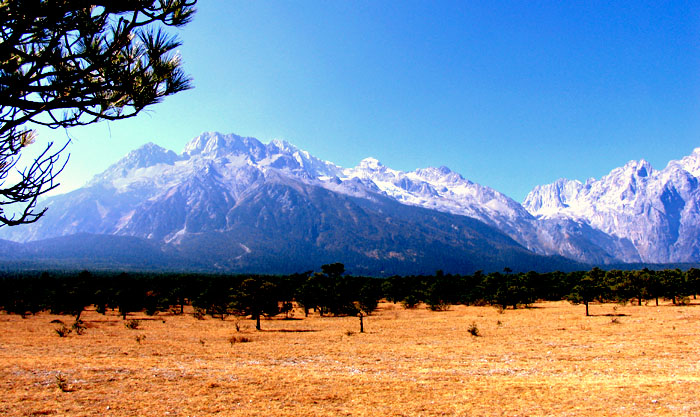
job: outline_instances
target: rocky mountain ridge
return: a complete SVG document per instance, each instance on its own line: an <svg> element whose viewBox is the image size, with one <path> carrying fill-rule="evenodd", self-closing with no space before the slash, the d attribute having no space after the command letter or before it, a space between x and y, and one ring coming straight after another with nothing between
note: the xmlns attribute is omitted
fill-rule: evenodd
<svg viewBox="0 0 700 417"><path fill-rule="evenodd" d="M437 240L450 247L452 263L469 253L467 247L500 252L566 257L575 261L598 264L628 262L700 262L696 240L700 219L698 212L698 174L700 170L700 149L658 172L644 161L633 161L598 180L583 182L564 180L534 188L522 205L493 189L472 182L446 167L417 169L411 172L396 171L369 157L350 169L317 158L281 140L264 144L254 138L210 132L191 139L180 155L150 143L133 151L78 190L45 200L50 210L42 221L18 228L0 228L0 238L23 242L86 233L144 238L174 248L197 252L209 242L220 241L222 247L208 247L215 255L210 262L243 268L256 251L276 252L275 245L292 247L288 252L303 257L305 253L324 253L318 257L355 253L358 266L367 260L425 264ZM341 240L354 236L347 245L339 245L329 237ZM427 223L432 215L445 230ZM365 243L373 241L373 235L384 236L372 246ZM416 230L410 231L395 228L397 223ZM263 248L251 249L262 241L268 241ZM544 262L542 258L531 258L528 262ZM406 244L409 235L418 243Z"/></svg>
<svg viewBox="0 0 700 417"><path fill-rule="evenodd" d="M646 160L631 161L622 167L614 169L607 175L598 180L590 179L585 183L563 179L547 185L535 187L527 196L523 205L531 214L542 220L551 219L578 221L607 234L630 241L638 251L641 261L653 263L684 262L697 262L700 258L700 190L699 186L700 164L700 148L696 148L692 154L678 161L671 161L663 170L655 170Z"/></svg>

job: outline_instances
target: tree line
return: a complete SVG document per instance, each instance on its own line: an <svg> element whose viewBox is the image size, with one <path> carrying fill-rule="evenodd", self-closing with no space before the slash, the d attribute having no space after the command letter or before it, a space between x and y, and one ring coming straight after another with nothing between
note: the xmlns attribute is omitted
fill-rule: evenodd
<svg viewBox="0 0 700 417"><path fill-rule="evenodd" d="M293 313L294 305L299 306L307 316L311 311L322 316L370 315L382 299L411 308L424 304L433 311L445 310L454 305L492 305L503 309L525 307L537 301L567 300L585 305L585 313L589 315L589 303L594 301L643 304L652 301L658 306L659 299L670 299L674 304L684 303L700 291L700 270L693 268L686 271L672 269L656 271L647 269L631 271L593 269L589 271L536 273L513 273L507 268L502 272L485 273L478 271L471 275L453 275L438 271L432 275L399 276L380 278L346 275L342 263L322 265L321 270L289 275L209 275L182 273L45 272L37 273L5 273L0 276L0 310L24 316L42 311L76 316L76 322L88 306L94 306L98 313L105 314L108 309L118 311L124 319L131 312L144 312L150 316L164 311L183 315L186 306L190 306L195 315L224 319L230 315L252 317L260 330L260 318Z"/></svg>

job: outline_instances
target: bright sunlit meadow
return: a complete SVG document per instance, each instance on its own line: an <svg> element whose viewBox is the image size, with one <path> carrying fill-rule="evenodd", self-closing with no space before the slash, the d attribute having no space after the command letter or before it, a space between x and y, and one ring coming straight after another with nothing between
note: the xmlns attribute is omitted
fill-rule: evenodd
<svg viewBox="0 0 700 417"><path fill-rule="evenodd" d="M71 324L72 317L40 314L23 319L16 315L0 315L0 382L5 393L0 400L0 414L10 416L65 415L106 416L488 416L694 415L700 412L700 381L697 333L700 316L698 305L624 306L612 304L591 304L592 317L585 317L583 307L563 302L536 303L532 308L502 311L492 307L453 306L449 311L435 312L422 308L406 310L399 305L384 303L374 315L365 318L365 333L359 333L358 317L304 317L299 310L292 319L276 318L262 321L263 331L254 331L254 321L234 318L197 320L190 314L145 316L139 313L129 316L127 321L138 319L133 330L113 311L104 316L90 310L83 316L87 329L83 335L57 336L55 319Z"/></svg>

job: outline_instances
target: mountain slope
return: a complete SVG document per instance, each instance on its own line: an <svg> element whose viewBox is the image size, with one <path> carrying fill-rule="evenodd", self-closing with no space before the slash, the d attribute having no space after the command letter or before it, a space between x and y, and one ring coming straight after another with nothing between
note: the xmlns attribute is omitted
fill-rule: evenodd
<svg viewBox="0 0 700 417"><path fill-rule="evenodd" d="M340 261L348 265L357 273L377 273L384 274L432 272L438 268L450 271L501 270L506 263L520 269L532 269L551 261L564 269L572 269L572 263L559 259L546 259L530 253L506 236L476 220L403 205L380 195L373 201L332 192L320 187L292 181L287 178L270 179L251 190L227 213L227 230L216 233L216 247L207 253L224 268L237 269L246 266L265 272L282 271L289 272L292 264L295 271L313 269L324 263ZM212 234L185 234L179 242L179 247L186 252L193 250L212 238Z"/></svg>

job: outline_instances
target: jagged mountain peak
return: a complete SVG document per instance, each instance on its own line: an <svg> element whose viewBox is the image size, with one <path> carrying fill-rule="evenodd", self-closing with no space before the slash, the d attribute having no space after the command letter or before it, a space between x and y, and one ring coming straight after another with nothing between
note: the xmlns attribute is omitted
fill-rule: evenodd
<svg viewBox="0 0 700 417"><path fill-rule="evenodd" d="M367 157L360 161L357 167L358 169L374 171L378 171L382 170L386 168L379 160L373 157Z"/></svg>
<svg viewBox="0 0 700 417"><path fill-rule="evenodd" d="M658 173L647 160L642 159L629 161L621 167L615 168L599 179L589 178L585 183L575 180L561 178L549 184L537 185L528 194L523 202L523 206L533 215L541 218L568 217L578 220L587 218L591 213L591 206L603 211L616 210L621 210L621 207L632 204L646 193L646 185L658 177Z"/></svg>
<svg viewBox="0 0 700 417"><path fill-rule="evenodd" d="M656 172L649 162L643 159L638 160L631 160L621 167L615 168L599 180L605 183L611 183L618 184L632 180L642 179L653 176Z"/></svg>
<svg viewBox="0 0 700 417"><path fill-rule="evenodd" d="M453 171L449 168L445 166L441 166L439 167L435 167L421 168L414 171L414 174L419 177L428 181L442 183L453 183L463 182L472 183L459 174Z"/></svg>
<svg viewBox="0 0 700 417"><path fill-rule="evenodd" d="M126 176L128 172L138 169L151 167L159 164L172 165L181 158L171 150L166 149L151 142L149 142L130 152L124 157L101 173L96 175L87 185L90 186L106 181L121 177Z"/></svg>
<svg viewBox="0 0 700 417"><path fill-rule="evenodd" d="M374 158L365 158L356 167L345 169L316 157L283 140L273 140L265 144L254 138L215 132L205 132L189 141L180 155L151 143L138 148L95 178L92 186L46 200L50 209L43 221L21 228L2 228L0 236L23 241L80 232L129 235L162 240L165 245L184 245L201 234L202 243L216 233L228 237L222 240L236 247L252 244L269 235L292 231L307 240L300 247L332 236L349 236L366 221L362 211L346 211L353 203L372 210L375 233L381 233L399 211L413 216L426 209L434 216L439 212L450 214L445 219L453 224L460 223L450 215L475 219L505 234L530 251L545 255L557 254L588 262L659 262L700 260L700 190L700 148L679 161L672 161L666 169L657 172L646 160L631 161L600 179L590 179L585 182L563 179L534 188L522 205L495 190L470 181L445 166L431 167L405 172L387 167ZM354 224L338 233L329 218L349 221ZM372 242L369 234L352 241ZM239 239L237 232L250 237L249 241L225 239ZM326 207L317 199L321 197L334 205ZM251 255L244 250L233 258ZM255 228L265 224L265 232ZM228 247L216 248L224 253Z"/></svg>
<svg viewBox="0 0 700 417"><path fill-rule="evenodd" d="M188 142L183 151L183 156L191 157L196 156L214 158L218 158L224 156L247 156L254 160L258 160L264 158L267 153L267 147L254 137L244 137L234 134L222 134L218 132L205 132Z"/></svg>
<svg viewBox="0 0 700 417"><path fill-rule="evenodd" d="M678 161L670 161L668 167L677 166L685 170L695 177L700 177L700 147L694 149L692 153Z"/></svg>
<svg viewBox="0 0 700 417"><path fill-rule="evenodd" d="M692 262L700 259L697 236L700 228L700 188L696 173L700 172L700 149L695 149L691 155L678 161L671 161L666 168L660 171L656 170L645 160L631 161L598 180L590 180L573 192L562 192L562 185L573 183L559 181L548 185L535 187L528 195L523 204L528 211L541 219L552 218L568 219L584 223L595 229L628 242L634 246L642 262Z"/></svg>
<svg viewBox="0 0 700 417"><path fill-rule="evenodd" d="M151 142L149 142L130 152L120 161L125 168L143 168L162 163L170 165L177 161L179 157L172 150L168 150Z"/></svg>
<svg viewBox="0 0 700 417"><path fill-rule="evenodd" d="M185 147L183 154L184 158L201 158L217 160L225 163L234 161L236 166L242 163L252 165L262 169L276 169L286 171L298 177L310 179L325 176L337 175L341 169L334 164L319 159L283 140L274 139L265 145L254 137L244 137L233 134L223 134L216 132L206 132L191 140Z"/></svg>
<svg viewBox="0 0 700 417"><path fill-rule="evenodd" d="M299 151L297 147L285 140L281 139L274 139L269 142L267 147L271 152L284 153L293 153Z"/></svg>
<svg viewBox="0 0 700 417"><path fill-rule="evenodd" d="M655 171L649 162L643 159L638 160L632 160L623 166L622 171L627 174L633 175L641 178L651 176Z"/></svg>
<svg viewBox="0 0 700 417"><path fill-rule="evenodd" d="M568 208L570 203L584 187L589 186L593 182L588 182L584 185L580 181L561 178L550 184L542 185L537 185L525 198L523 205L531 214L535 215L548 217L556 214L562 209Z"/></svg>
<svg viewBox="0 0 700 417"><path fill-rule="evenodd" d="M183 150L182 154L187 156L196 155L200 154L204 149L209 141L217 138L222 135L217 132L203 132L203 133L195 137L188 142L185 146ZM236 136L235 134L230 136Z"/></svg>

